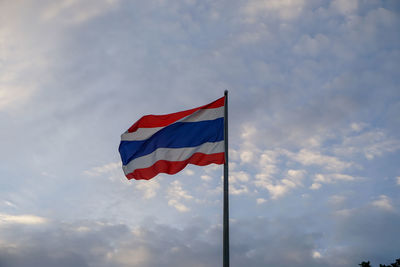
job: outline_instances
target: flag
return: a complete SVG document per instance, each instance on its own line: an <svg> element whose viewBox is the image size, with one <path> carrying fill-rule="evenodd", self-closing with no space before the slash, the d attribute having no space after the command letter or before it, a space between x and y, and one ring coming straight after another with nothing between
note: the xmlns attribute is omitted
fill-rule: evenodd
<svg viewBox="0 0 400 267"><path fill-rule="evenodd" d="M119 152L121 156L123 171L128 179L143 179L148 180L160 173L174 174L182 170L189 164L203 166L211 164L225 164L224 143L224 110L225 96L211 103L203 106L175 113L163 115L148 115L144 116L131 126L126 132L121 135L121 142L119 148Z"/></svg>

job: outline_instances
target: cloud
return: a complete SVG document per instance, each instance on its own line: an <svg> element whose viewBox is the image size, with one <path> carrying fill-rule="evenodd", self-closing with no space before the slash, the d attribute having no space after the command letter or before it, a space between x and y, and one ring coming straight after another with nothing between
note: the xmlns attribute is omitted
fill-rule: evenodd
<svg viewBox="0 0 400 267"><path fill-rule="evenodd" d="M397 178L397 185L400 185L400 176L397 176L396 180Z"/></svg>
<svg viewBox="0 0 400 267"><path fill-rule="evenodd" d="M400 241L393 237L399 235L398 223L400 222L400 214L395 212L390 212L385 208L377 206L371 206L369 202L364 205L350 210L344 215L338 215L332 218L336 226L334 239L337 247L333 246L328 253L332 259L340 255L345 261L343 266L350 266L349 259L354 258L354 255L366 255L364 260L370 260L373 266L382 263L382 259L388 259L383 262L390 262L398 256L396 249L400 245ZM385 200L386 196L380 196L377 201ZM360 263L359 258L357 263Z"/></svg>
<svg viewBox="0 0 400 267"><path fill-rule="evenodd" d="M123 224L112 224L95 221L77 222L73 224L58 222L43 229L37 230L30 228L25 228L23 236L17 234L20 229L13 227L6 229L0 228L0 266L16 267L39 266L45 267L56 266L97 266L101 267L112 266L118 267L137 266L214 266L219 260L218 250L220 243L215 241L217 236L222 236L221 228L208 225L201 221L194 221L187 227L180 229L163 224L157 224L152 219L147 219L132 229ZM81 228L85 228L85 231L77 231Z"/></svg>
<svg viewBox="0 0 400 267"><path fill-rule="evenodd" d="M183 204L182 201L187 200L192 200L193 196L189 195L189 193L183 189L182 184L180 181L176 180L172 182L171 182L167 190L168 205L172 206L180 212L186 212L190 211L190 208Z"/></svg>
<svg viewBox="0 0 400 267"><path fill-rule="evenodd" d="M121 264L123 266L142 266L148 263L152 257L151 252L147 247L143 246L135 246L134 248L124 247L112 254L110 252L109 257L109 258L114 260L117 264Z"/></svg>
<svg viewBox="0 0 400 267"><path fill-rule="evenodd" d="M383 210L390 211L394 211L394 208L391 203L391 199L388 196L384 195L380 195L378 199L372 202L372 204L373 206Z"/></svg>
<svg viewBox="0 0 400 267"><path fill-rule="evenodd" d="M122 166L121 162L111 162L103 165L94 167L84 171L83 174L87 176L95 177L99 177L101 178L105 176L108 177L109 180L114 181L118 181L118 182L122 181L126 183L130 182L126 179L122 170Z"/></svg>
<svg viewBox="0 0 400 267"><path fill-rule="evenodd" d="M351 123L350 127L352 131L356 132L360 132L361 131L366 127L367 127L367 124L365 123L357 123L353 122L355 123Z"/></svg>
<svg viewBox="0 0 400 267"><path fill-rule="evenodd" d="M314 57L320 55L320 53L326 53L326 50L328 50L330 45L330 41L327 36L321 34L317 34L314 38L308 35L303 35L299 41L293 48L293 52L300 55L306 55Z"/></svg>
<svg viewBox="0 0 400 267"><path fill-rule="evenodd" d="M11 226L5 229L0 227L1 236L0 243L0 265L5 266L19 266L23 267L28 266L70 266L85 267L90 265L103 266L108 266L106 256L106 252L113 251L112 240L119 242L123 237L129 233L126 227L121 225L109 225L97 222L93 222L68 224L60 222L53 222L39 229L22 227L17 225ZM7 231L26 232L22 236ZM78 231L83 227L87 229L86 231Z"/></svg>
<svg viewBox="0 0 400 267"><path fill-rule="evenodd" d="M203 218L196 218L189 224L180 229L172 226L157 223L151 219L146 219L140 224L131 229L121 224L113 224L91 221L70 224L58 222L43 229L24 229L24 235L20 237L16 228L0 229L0 233L2 237L0 244L0 265L12 267L17 266L22 267L35 265L44 267L51 266L97 266L101 267L110 266L120 267L132 266L214 266L221 262L222 253L222 226L210 225ZM254 266L276 265L279 261L281 267L292 266L295 262L299 266L317 266L312 257L315 245L321 237L319 234L303 234L297 231L296 223L292 220L270 221L263 219L247 220L239 220L231 223L231 232L236 234L231 236L231 263L241 266L245 263ZM77 231L83 227L86 231ZM271 229L265 232L259 230ZM267 240L274 240L273 244Z"/></svg>
<svg viewBox="0 0 400 267"><path fill-rule="evenodd" d="M350 175L337 173L333 173L331 174L316 174L313 181L316 183L335 183L338 181L354 181L355 179L356 178Z"/></svg>
<svg viewBox="0 0 400 267"><path fill-rule="evenodd" d="M357 9L358 5L358 0L349 1L343 0L335 0L331 2L330 6L334 9L342 14L348 14L353 12Z"/></svg>
<svg viewBox="0 0 400 267"><path fill-rule="evenodd" d="M2 205L7 206L5 207L17 208L17 206L12 202L5 200L3 202L2 200Z"/></svg>
<svg viewBox="0 0 400 267"><path fill-rule="evenodd" d="M248 188L246 185L241 185L237 186L233 184L229 184L229 193L233 195L240 195L247 194L249 193L249 189Z"/></svg>
<svg viewBox="0 0 400 267"><path fill-rule="evenodd" d="M317 165L322 167L327 170L334 171L340 171L351 167L354 163L342 161L336 157L332 156L324 155L317 151L308 150L304 148L297 153L293 153L289 152L288 157L295 161L296 161L306 166Z"/></svg>
<svg viewBox="0 0 400 267"><path fill-rule="evenodd" d="M32 41L21 33L18 24L13 19L7 20L12 13L5 15L5 19L0 19L0 23L4 25L7 23L8 27L0 27L0 45L1 49L0 56L0 66L3 70L0 74L0 111L5 110L15 110L15 107L22 105L32 97L33 93L37 90L39 83L40 70L48 66L48 60L43 57L43 51L39 48L31 47ZM7 5L3 8L7 9ZM2 11L2 14L6 12Z"/></svg>
<svg viewBox="0 0 400 267"><path fill-rule="evenodd" d="M312 183L312 185L310 187L311 190L316 190L320 189L322 185L319 183Z"/></svg>
<svg viewBox="0 0 400 267"><path fill-rule="evenodd" d="M0 213L0 225L3 224L18 224L31 225L42 224L47 222L47 219L45 218L34 215L12 215L8 214Z"/></svg>
<svg viewBox="0 0 400 267"><path fill-rule="evenodd" d="M54 23L54 21L58 21L69 24L74 24L74 25L83 23L106 12L111 10L116 7L119 1L117 0L86 1L70 0L61 0L63 1L52 2L47 5L44 9L41 16L42 20L46 21L46 22L50 21Z"/></svg>
<svg viewBox="0 0 400 267"><path fill-rule="evenodd" d="M264 203L268 201L267 200L263 198L257 198L256 201L257 204L259 205Z"/></svg>
<svg viewBox="0 0 400 267"><path fill-rule="evenodd" d="M352 181L356 180L356 178L350 175L337 173L333 173L329 174L316 174L314 177L312 185L311 184L310 189L315 190L317 190L321 188L322 184L332 184L336 183L340 181Z"/></svg>
<svg viewBox="0 0 400 267"><path fill-rule="evenodd" d="M89 170L84 171L84 175L85 174L89 176L97 176L105 174L113 171L119 168L121 168L121 163L119 162L111 162L113 163L108 163L101 166L95 167L94 167Z"/></svg>
<svg viewBox="0 0 400 267"><path fill-rule="evenodd" d="M191 176L192 176L196 173L192 170L188 169L184 170L183 171L184 175Z"/></svg>
<svg viewBox="0 0 400 267"><path fill-rule="evenodd" d="M201 175L201 178L202 180L207 182L212 180L212 177L208 175Z"/></svg>
<svg viewBox="0 0 400 267"><path fill-rule="evenodd" d="M277 199L283 196L293 189L297 187L302 186L302 181L306 172L305 170L295 170L289 169L284 178L280 180L274 179L266 175L260 174L256 175L256 179L255 183L258 187L267 189L270 194L272 199Z"/></svg>
<svg viewBox="0 0 400 267"><path fill-rule="evenodd" d="M322 258L322 256L320 252L316 251L315 250L312 254L312 256L314 259L318 259Z"/></svg>
<svg viewBox="0 0 400 267"><path fill-rule="evenodd" d="M159 191L160 185L157 180L153 179L149 181L135 181L135 188L143 193L144 199L149 199L154 198L157 194L158 189Z"/></svg>
<svg viewBox="0 0 400 267"><path fill-rule="evenodd" d="M230 183L238 183L242 182L244 183L249 181L249 174L244 171L235 172L233 171L229 173L229 179Z"/></svg>
<svg viewBox="0 0 400 267"><path fill-rule="evenodd" d="M347 199L346 196L340 195L333 195L329 197L329 201L331 204L336 206L344 204L344 203L346 200Z"/></svg>
<svg viewBox="0 0 400 267"><path fill-rule="evenodd" d="M252 0L247 2L247 4L244 9L244 11L247 16L246 20L251 22L255 21L258 16L274 16L278 15L278 18L285 20L291 20L297 18L301 14L304 4L305 4L303 0L295 0L297 1L289 0Z"/></svg>
<svg viewBox="0 0 400 267"><path fill-rule="evenodd" d="M351 127L352 129L356 128L357 135L350 135L343 138L342 144L338 145L334 150L336 154L341 155L355 155L359 153L364 155L367 159L371 160L375 158L375 157L379 157L387 153L391 153L396 151L400 149L400 141L393 137L389 137L385 131L378 129L370 130L366 130L362 131L362 126L352 124Z"/></svg>
<svg viewBox="0 0 400 267"><path fill-rule="evenodd" d="M17 266L21 267L30 266L34 263L38 266L70 266L113 266L117 267L134 266L216 266L221 262L222 252L222 226L210 224L205 218L197 217L179 227L159 223L153 218L147 218L137 224L129 226L123 224L98 221L84 221L69 223L52 220L39 229L19 224L0 225L0 265L12 267ZM324 212L318 216L283 216L273 219L259 218L237 219L231 221L231 263L240 266L246 264L250 266L298 266L302 267L333 266L353 266L360 262L360 255L369 255L368 261L379 259L388 252L394 257L398 246L397 234L400 218L397 213L389 213L379 208L373 209L363 207L353 209L344 216L334 213L330 219L335 223L327 231L316 225L311 230L309 225L317 223Z"/></svg>

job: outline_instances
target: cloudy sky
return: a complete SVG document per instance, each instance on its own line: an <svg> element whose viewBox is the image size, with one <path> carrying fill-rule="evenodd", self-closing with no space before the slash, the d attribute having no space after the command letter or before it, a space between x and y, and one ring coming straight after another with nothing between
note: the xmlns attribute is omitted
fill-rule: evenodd
<svg viewBox="0 0 400 267"><path fill-rule="evenodd" d="M229 89L231 267L280 266L355 266L363 260L370 260L373 266L392 263L400 254L400 0L149 0L0 0L0 266L69 266L123 267L129 266L222 266L222 167L216 164L205 167L190 166L175 176L159 175L151 181L128 181L123 175L118 149L121 134L142 115L170 113L203 105L223 96L223 90Z"/></svg>

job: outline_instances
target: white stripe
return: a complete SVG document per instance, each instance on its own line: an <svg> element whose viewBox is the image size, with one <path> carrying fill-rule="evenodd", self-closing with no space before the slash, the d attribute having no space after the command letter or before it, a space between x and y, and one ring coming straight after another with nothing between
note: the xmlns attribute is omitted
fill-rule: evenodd
<svg viewBox="0 0 400 267"><path fill-rule="evenodd" d="M210 120L214 120L220 118L224 116L224 107L218 107L220 108L208 109L201 109L177 121L184 122L194 122ZM121 135L121 141L137 141L144 140L150 137L164 127L154 127L152 128L138 128L137 131L131 133L127 132Z"/></svg>
<svg viewBox="0 0 400 267"><path fill-rule="evenodd" d="M146 168L152 166L156 162L160 160L177 161L184 161L197 152L207 154L211 154L224 152L224 140L219 142L208 142L196 147L174 148L160 148L156 150L150 154L137 158L131 161L126 165L122 166L125 174L128 174L139 168Z"/></svg>
<svg viewBox="0 0 400 267"><path fill-rule="evenodd" d="M165 127L156 127L152 128L138 128L137 131L131 133L127 132L121 135L121 141L137 141L144 140L150 137L154 134L160 130L164 128Z"/></svg>

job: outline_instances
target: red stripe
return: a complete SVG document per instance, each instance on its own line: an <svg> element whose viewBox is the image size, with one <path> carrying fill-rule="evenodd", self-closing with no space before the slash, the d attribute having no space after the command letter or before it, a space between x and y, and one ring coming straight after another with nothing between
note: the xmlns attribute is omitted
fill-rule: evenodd
<svg viewBox="0 0 400 267"><path fill-rule="evenodd" d="M172 161L162 160L158 161L150 167L146 168L138 169L134 170L133 172L126 175L128 179L144 180L148 180L154 177L160 173L175 174L185 168L187 164L192 164L202 166L208 165L213 163L218 164L224 164L225 162L224 152L220 152L222 153L208 154L198 153L194 153L191 157L184 161Z"/></svg>
<svg viewBox="0 0 400 267"><path fill-rule="evenodd" d="M140 128L163 127L175 122L178 120L183 118L191 114L200 109L205 109L218 108L224 106L225 97L223 97L209 104L199 107L188 110L183 111L170 114L162 115L146 115L141 118L128 129L128 132L135 132L139 128Z"/></svg>

